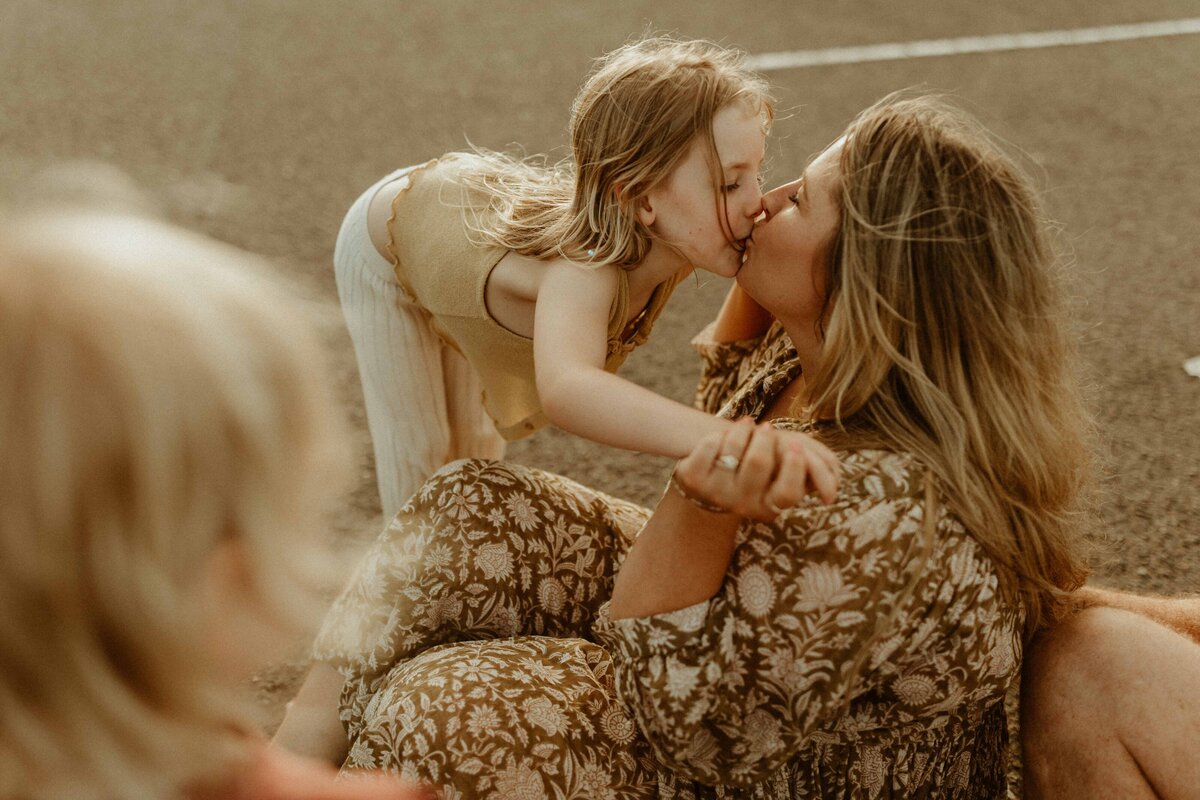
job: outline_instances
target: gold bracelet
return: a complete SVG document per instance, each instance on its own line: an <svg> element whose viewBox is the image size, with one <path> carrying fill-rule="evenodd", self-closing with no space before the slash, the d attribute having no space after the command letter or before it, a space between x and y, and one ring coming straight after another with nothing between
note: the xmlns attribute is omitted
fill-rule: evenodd
<svg viewBox="0 0 1200 800"><path fill-rule="evenodd" d="M716 505L703 500L699 498L687 491L677 477L675 469L673 469L669 481L669 487L694 506L709 513L717 513L722 514L729 513L728 509Z"/></svg>

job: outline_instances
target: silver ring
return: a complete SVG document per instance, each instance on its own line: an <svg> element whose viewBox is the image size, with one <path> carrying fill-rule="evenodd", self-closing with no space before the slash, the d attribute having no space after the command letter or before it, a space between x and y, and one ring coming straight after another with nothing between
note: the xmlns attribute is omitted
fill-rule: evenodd
<svg viewBox="0 0 1200 800"><path fill-rule="evenodd" d="M740 465L740 460L737 456L730 454L723 454L715 460L714 465L718 468L736 473Z"/></svg>

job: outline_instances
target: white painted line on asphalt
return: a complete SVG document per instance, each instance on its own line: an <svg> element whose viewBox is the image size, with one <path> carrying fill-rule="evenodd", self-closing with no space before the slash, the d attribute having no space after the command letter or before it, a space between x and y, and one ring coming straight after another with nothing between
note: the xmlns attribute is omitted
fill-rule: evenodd
<svg viewBox="0 0 1200 800"><path fill-rule="evenodd" d="M852 47L765 53L747 57L747 65L758 72L839 64L849 64L929 57L1094 44L1148 38L1200 34L1200 17L1144 23L1051 31L924 40Z"/></svg>

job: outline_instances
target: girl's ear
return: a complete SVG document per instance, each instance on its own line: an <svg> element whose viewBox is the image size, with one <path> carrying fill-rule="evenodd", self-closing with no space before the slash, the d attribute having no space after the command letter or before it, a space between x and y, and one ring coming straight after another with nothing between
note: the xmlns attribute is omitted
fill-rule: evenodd
<svg viewBox="0 0 1200 800"><path fill-rule="evenodd" d="M644 226L648 228L652 226L656 218L656 213L650 195L645 195L637 201L635 208L636 219Z"/></svg>

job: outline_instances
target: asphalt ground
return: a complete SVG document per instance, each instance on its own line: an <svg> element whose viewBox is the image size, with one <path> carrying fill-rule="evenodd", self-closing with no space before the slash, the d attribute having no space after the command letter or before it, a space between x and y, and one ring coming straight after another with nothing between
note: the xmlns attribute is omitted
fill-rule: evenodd
<svg viewBox="0 0 1200 800"><path fill-rule="evenodd" d="M31 178L50 168L70 194L108 183L107 164L129 175L169 218L267 256L310 291L335 302L331 257L335 233L350 200L384 172L469 144L562 155L569 104L593 57L649 30L712 38L754 53L1167 20L1199 15L1196 0L983 3L774 0L754 3L568 2L217 0L203 3L166 0L0 0L0 194L16 206L27 202ZM782 110L770 143L769 185L793 177L859 110L893 89L913 86L948 93L1027 154L1038 177L1071 281L1072 314L1084 374L1100 424L1105 465L1099 498L1097 577L1114 586L1156 592L1196 591L1200 578L1200 379L1187 376L1181 363L1200 352L1200 35L1105 44L785 70L770 74ZM667 396L688 401L698 370L686 342L715 313L728 282L708 276L677 291L650 343L631 358L622 374ZM615 451L549 429L511 448L510 456L648 504L659 493L668 464L660 459ZM332 328L328 335L339 384L361 453L361 472L334 525L348 554L372 538L380 521L354 358L345 332ZM302 665L300 660L260 677L266 727L275 724Z"/></svg>

